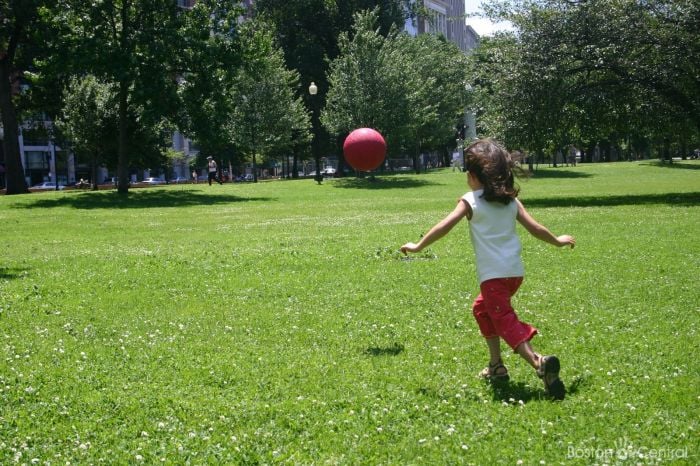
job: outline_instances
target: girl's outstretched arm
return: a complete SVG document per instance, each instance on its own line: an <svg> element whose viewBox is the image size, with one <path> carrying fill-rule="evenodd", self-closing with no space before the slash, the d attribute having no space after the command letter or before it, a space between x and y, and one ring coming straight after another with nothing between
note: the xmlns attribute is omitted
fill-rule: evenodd
<svg viewBox="0 0 700 466"><path fill-rule="evenodd" d="M572 249L575 245L575 237L568 235L555 236L549 229L539 223L528 213L519 199L514 199L518 206L517 221L533 236L541 240L559 247L569 245Z"/></svg>
<svg viewBox="0 0 700 466"><path fill-rule="evenodd" d="M463 217L467 217L471 209L465 200L460 198L455 209L442 220L430 229L430 231L417 243L411 242L404 244L400 249L403 254L419 252L426 247L446 235Z"/></svg>

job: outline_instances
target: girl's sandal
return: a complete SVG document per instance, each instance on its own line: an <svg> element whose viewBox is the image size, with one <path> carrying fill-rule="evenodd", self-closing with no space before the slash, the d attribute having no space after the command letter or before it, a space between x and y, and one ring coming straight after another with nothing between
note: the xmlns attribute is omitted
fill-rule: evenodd
<svg viewBox="0 0 700 466"><path fill-rule="evenodd" d="M509 376L508 371L500 358L499 361L494 364L489 363L488 367L484 368L479 375L483 378L488 380L495 381L509 381Z"/></svg>
<svg viewBox="0 0 700 466"><path fill-rule="evenodd" d="M541 378L544 384L546 392L556 400L563 400L565 397L565 388L563 382L559 379L560 363L556 356L541 356L539 367L537 370L538 377Z"/></svg>

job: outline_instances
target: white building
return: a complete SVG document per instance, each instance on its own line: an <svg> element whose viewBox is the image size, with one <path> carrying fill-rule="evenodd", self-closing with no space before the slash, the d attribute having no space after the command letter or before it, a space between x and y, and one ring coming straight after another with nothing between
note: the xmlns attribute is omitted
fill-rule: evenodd
<svg viewBox="0 0 700 466"><path fill-rule="evenodd" d="M405 29L408 33L414 35L426 33L441 34L449 41L457 45L463 52L467 53L479 46L479 37L472 27L466 24L465 9L464 0L415 0L423 2L423 6L428 10L430 16L408 20Z"/></svg>

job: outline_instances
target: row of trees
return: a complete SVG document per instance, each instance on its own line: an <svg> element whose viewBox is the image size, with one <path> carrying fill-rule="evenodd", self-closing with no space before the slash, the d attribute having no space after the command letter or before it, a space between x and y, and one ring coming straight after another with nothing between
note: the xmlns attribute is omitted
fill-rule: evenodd
<svg viewBox="0 0 700 466"><path fill-rule="evenodd" d="M198 0L193 8L181 9L171 0L57 0L0 0L0 112L2 116L8 194L27 192L18 148L18 122L39 110L53 121L51 138L83 157L91 157L93 168L102 163L117 170L119 192L128 192L130 166L165 165L167 157L178 157L165 149L174 128L197 140L202 156L212 155L236 165L290 152L305 158L313 135L318 151L330 151L337 137L347 129L374 122L359 118L334 125L333 113L347 112L338 99L333 111L324 112L325 132L320 117L330 87L328 70L341 53L347 52L355 32L351 29L357 12L371 6L376 9L363 20L364 32L381 43L388 34L395 50L388 49L380 67L402 66L395 70L394 80L402 79L402 71L409 71L398 55L399 29L411 11L411 2L404 0L385 1L351 0L330 3L322 1L256 2L256 17L243 21L244 10L229 0ZM311 81L318 82L318 96L309 96L306 89ZM393 98L401 95L395 91L385 102L384 112L389 116ZM380 126L391 136L395 129L388 123ZM397 140L406 140L405 123L401 136L392 136ZM440 102L441 96L433 89L431 97ZM393 83L386 75L384 91ZM414 58L429 52L413 50ZM456 48L448 53L461 57ZM447 53L442 42L438 52ZM450 129L453 120L442 125ZM396 117L392 124L402 124Z"/></svg>
<svg viewBox="0 0 700 466"><path fill-rule="evenodd" d="M598 142L602 148L613 147L626 156L650 152L653 145L660 155L669 156L674 152L684 156L699 142L700 116L700 3L694 0L542 0L497 0L490 3L488 10L492 19L512 21L515 31L484 39L479 49L471 58L480 128L480 133L499 137L510 147L519 147L539 154L552 153L570 143L584 150L584 159L589 157Z"/></svg>
<svg viewBox="0 0 700 466"><path fill-rule="evenodd" d="M90 154L95 162L117 168L119 192L128 192L130 165L148 166L165 163L167 139L175 127L199 140L206 154L222 155L235 149L239 160L288 143L292 129L308 133L309 120L300 99L295 95L299 74L285 68L281 52L276 45L272 30L256 22L241 24L242 9L233 2L222 0L199 0L193 9L182 9L172 0L129 0L107 1L77 0L44 1L1 0L0 9L3 20L0 24L0 83L22 80L30 84L25 92L18 92L17 86L0 87L0 109L3 121L8 194L26 192L17 143L17 113L42 110L55 122L52 137L60 142L70 141L72 149L79 154ZM276 117L271 116L274 104Z"/></svg>
<svg viewBox="0 0 700 466"><path fill-rule="evenodd" d="M434 36L410 37L400 32L408 16L426 14L408 0L287 0L256 0L255 18L242 22L243 11L229 0L198 0L192 9L178 8L173 0L0 0L0 99L8 194L26 191L17 142L18 121L40 110L56 121L54 139L110 168L117 167L120 192L127 192L129 166L164 164L166 140L175 128L197 140L203 157L209 154L236 164L289 153L308 158L310 140L315 154L337 151L346 133L359 126L375 127L387 137L391 154L411 154L454 147L454 130L467 106L477 114L478 134L500 138L507 146L542 154L572 143L590 152L597 142L631 152L648 151L650 144L685 153L698 142L700 103L698 19L700 6L693 0L491 0L486 9L493 20L509 19L515 31L484 39L477 52L466 58L457 48ZM318 95L306 92L311 81L317 84Z"/></svg>

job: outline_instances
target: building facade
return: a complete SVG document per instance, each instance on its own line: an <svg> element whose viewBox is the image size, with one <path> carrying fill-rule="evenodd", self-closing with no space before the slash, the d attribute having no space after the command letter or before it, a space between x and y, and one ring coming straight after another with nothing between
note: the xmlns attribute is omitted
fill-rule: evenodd
<svg viewBox="0 0 700 466"><path fill-rule="evenodd" d="M428 12L427 16L408 20L405 29L410 35L425 34L439 34L459 47L462 52L468 54L479 46L480 38L472 27L466 24L466 13L464 0L421 0L424 7ZM476 117L472 109L465 107L462 122L464 129L456 141L456 154L460 154L466 142L476 139ZM468 85L468 90L472 88Z"/></svg>
<svg viewBox="0 0 700 466"><path fill-rule="evenodd" d="M429 14L428 16L407 21L406 31L413 35L426 33L439 34L443 35L446 39L459 47L463 52L467 53L479 46L479 36L471 26L466 25L465 8L464 0L422 0L425 8Z"/></svg>

